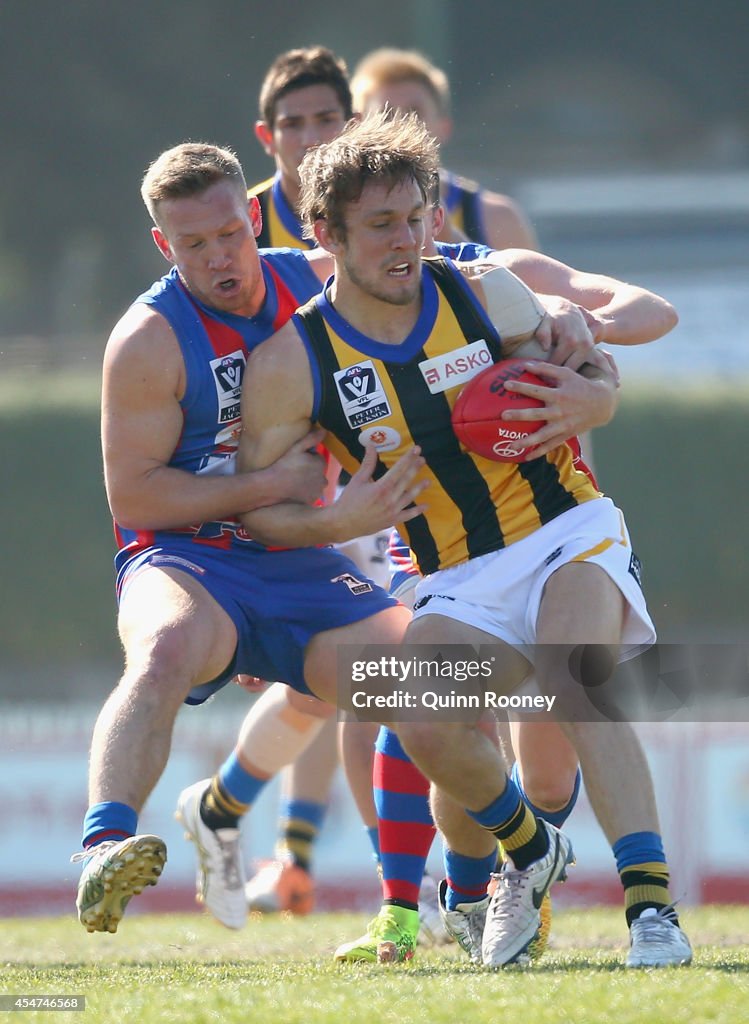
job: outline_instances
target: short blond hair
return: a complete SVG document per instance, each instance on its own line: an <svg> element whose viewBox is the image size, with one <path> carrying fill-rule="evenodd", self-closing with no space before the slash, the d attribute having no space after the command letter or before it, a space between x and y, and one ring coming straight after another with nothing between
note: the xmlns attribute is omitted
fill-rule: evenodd
<svg viewBox="0 0 749 1024"><path fill-rule="evenodd" d="M426 88L434 100L441 116L450 116L450 87L446 74L434 65L420 51L392 48L380 48L364 56L355 69L350 83L355 111L365 112L370 98L379 88L411 81L419 83Z"/></svg>
<svg viewBox="0 0 749 1024"><path fill-rule="evenodd" d="M247 190L244 174L238 158L232 150L207 143L185 142L163 152L147 167L141 186L141 195L153 221L158 224L158 204L165 200L199 195L219 181L228 180L236 184L238 190L244 196Z"/></svg>
<svg viewBox="0 0 749 1024"><path fill-rule="evenodd" d="M345 207L360 198L366 184L370 182L382 183L391 188L407 181L414 181L421 191L425 204L430 204L430 195L438 169L438 145L416 114L380 110L368 115L360 121L351 121L336 139L311 149L305 156L299 168L301 188L299 202L299 211L306 237L313 237L315 221L326 220L331 233L342 238L346 236Z"/></svg>

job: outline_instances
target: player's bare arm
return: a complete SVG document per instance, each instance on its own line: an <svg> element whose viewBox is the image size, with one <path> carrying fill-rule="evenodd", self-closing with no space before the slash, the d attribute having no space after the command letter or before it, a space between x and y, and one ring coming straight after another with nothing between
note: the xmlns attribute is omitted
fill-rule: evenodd
<svg viewBox="0 0 749 1024"><path fill-rule="evenodd" d="M122 526L138 529L169 529L204 521L231 517L251 507L273 503L288 495L301 500L313 500L323 491L324 475L321 463L315 470L296 452L259 473L231 475L196 475L168 465L183 428L183 415L179 402L185 386L184 364L175 336L163 317L142 304L132 307L113 329L104 357L102 408L102 439L107 495L113 515Z"/></svg>
<svg viewBox="0 0 749 1024"><path fill-rule="evenodd" d="M498 261L512 271L537 293L543 296L560 296L595 315L588 320L595 341L621 345L636 345L656 340L672 330L678 322L677 312L666 299L644 288L603 275L580 271L543 254L522 250L513 250L491 255L491 259Z"/></svg>
<svg viewBox="0 0 749 1024"><path fill-rule="evenodd" d="M342 542L383 529L423 513L424 506L412 504L426 484L414 479L424 463L417 448L412 449L378 480L372 479L378 457L373 448L366 453L360 470L354 475L338 500L327 506L312 506L298 502L284 502L269 508L259 509L242 516L242 522L251 535L266 544L293 547ZM307 355L295 326L290 322L274 336L255 350L249 362L242 394L243 431L240 440L238 459L240 469L258 471L271 464L293 445L309 435L313 404L313 383Z"/></svg>

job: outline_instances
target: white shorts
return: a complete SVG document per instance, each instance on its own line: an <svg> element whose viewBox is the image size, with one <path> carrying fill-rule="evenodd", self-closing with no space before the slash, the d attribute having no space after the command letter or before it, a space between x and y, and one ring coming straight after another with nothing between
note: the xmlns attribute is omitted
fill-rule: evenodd
<svg viewBox="0 0 749 1024"><path fill-rule="evenodd" d="M545 582L563 565L578 561L600 566L622 592L626 603L620 660L627 660L655 642L656 634L641 588L639 562L632 549L622 513L609 498L597 498L567 511L523 539L505 548L434 573L419 582L415 591L414 619L431 614L438 614L465 623L497 637L514 647L521 647L525 656L529 658L528 648L536 643L536 625Z"/></svg>

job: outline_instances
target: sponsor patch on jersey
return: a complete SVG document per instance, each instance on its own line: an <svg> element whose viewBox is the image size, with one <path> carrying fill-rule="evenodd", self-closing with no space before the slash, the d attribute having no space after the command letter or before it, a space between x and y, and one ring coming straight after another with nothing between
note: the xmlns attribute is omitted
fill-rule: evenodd
<svg viewBox="0 0 749 1024"><path fill-rule="evenodd" d="M485 340L481 339L470 344L421 362L419 368L431 394L436 394L466 383L492 363L492 358Z"/></svg>
<svg viewBox="0 0 749 1024"><path fill-rule="evenodd" d="M397 449L401 442L401 436L398 431L391 427L385 426L373 426L361 431L359 438L362 445L374 445L378 452L391 451Z"/></svg>
<svg viewBox="0 0 749 1024"><path fill-rule="evenodd" d="M240 418L240 400L241 388L246 362L245 355L240 349L230 354L211 360L210 364L216 389L218 404L218 422L224 424Z"/></svg>
<svg viewBox="0 0 749 1024"><path fill-rule="evenodd" d="M391 409L383 386L371 360L366 360L336 372L334 378L344 414L350 427L357 428L391 415Z"/></svg>
<svg viewBox="0 0 749 1024"><path fill-rule="evenodd" d="M364 580L360 580L350 573L345 573L331 579L331 582L336 583L343 582L354 595L358 595L372 592L373 588L372 584Z"/></svg>

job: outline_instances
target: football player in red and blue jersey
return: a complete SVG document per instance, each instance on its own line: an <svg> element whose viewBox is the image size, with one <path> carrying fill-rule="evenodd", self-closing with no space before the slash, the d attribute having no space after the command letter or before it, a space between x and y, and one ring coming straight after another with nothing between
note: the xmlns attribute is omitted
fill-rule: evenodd
<svg viewBox="0 0 749 1024"><path fill-rule="evenodd" d="M409 612L360 574L352 562L331 547L270 551L243 531L237 515L284 499L313 504L325 486L324 462L314 449L323 434L312 431L274 464L259 472L234 472L240 428L240 389L248 354L288 320L295 307L317 292L328 268L316 275L313 260L293 249L258 253L255 239L262 225L257 200L249 200L242 168L231 151L191 142L166 151L147 169L141 192L154 222L153 239L173 269L132 304L113 330L106 349L103 374L102 432L106 487L117 538L118 627L125 654L125 672L97 719L91 750L89 800L83 835L85 865L78 891L79 920L90 931L115 931L130 897L157 880L167 856L159 837L136 834L139 812L167 762L174 718L182 702L200 703L238 673L283 681L303 698L335 672L337 644L372 635L387 643L400 640ZM370 533L392 524L419 493L409 483L421 460L415 448L390 480L360 481L329 509L343 540L356 534L359 523Z"/></svg>

